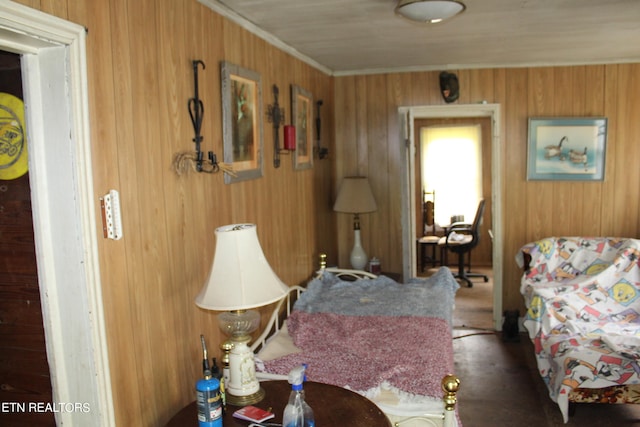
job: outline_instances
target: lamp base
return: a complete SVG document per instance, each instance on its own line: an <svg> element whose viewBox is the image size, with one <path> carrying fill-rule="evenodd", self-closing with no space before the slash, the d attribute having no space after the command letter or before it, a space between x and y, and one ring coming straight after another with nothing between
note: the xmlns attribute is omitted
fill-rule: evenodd
<svg viewBox="0 0 640 427"><path fill-rule="evenodd" d="M361 244L360 230L359 228L354 230L354 246L350 254L350 261L353 268L357 270L364 270L368 260L367 255L363 248Z"/></svg>
<svg viewBox="0 0 640 427"><path fill-rule="evenodd" d="M231 335L228 355L226 352L224 359L228 361L228 369L225 373L224 384L226 401L232 405L244 406L261 401L265 394L256 378L254 356L253 352L247 345L251 338L250 334L255 330L260 321L260 314L254 310L239 310L231 312L224 312L218 315L221 329Z"/></svg>
<svg viewBox="0 0 640 427"><path fill-rule="evenodd" d="M254 404L260 402L264 398L266 394L263 388L260 387L258 391L252 394L244 396L236 396L228 392L229 391L225 392L225 399L226 403L235 406L245 406Z"/></svg>

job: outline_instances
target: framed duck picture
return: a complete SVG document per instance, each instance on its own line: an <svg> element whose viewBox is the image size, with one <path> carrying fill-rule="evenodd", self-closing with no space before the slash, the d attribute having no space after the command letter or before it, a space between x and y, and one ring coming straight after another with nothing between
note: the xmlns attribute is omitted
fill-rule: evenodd
<svg viewBox="0 0 640 427"><path fill-rule="evenodd" d="M528 145L527 180L604 181L607 127L607 119L600 117L594 118L530 118L528 128Z"/></svg>

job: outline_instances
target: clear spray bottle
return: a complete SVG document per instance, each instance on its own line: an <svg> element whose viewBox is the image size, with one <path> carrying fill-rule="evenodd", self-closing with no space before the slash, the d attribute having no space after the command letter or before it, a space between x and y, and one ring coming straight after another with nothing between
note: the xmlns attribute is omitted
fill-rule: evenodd
<svg viewBox="0 0 640 427"><path fill-rule="evenodd" d="M300 365L291 370L288 377L289 384L292 384L292 389L287 406L285 408L283 416L283 427L314 427L315 423L312 409L305 401L303 386L305 378L306 365Z"/></svg>

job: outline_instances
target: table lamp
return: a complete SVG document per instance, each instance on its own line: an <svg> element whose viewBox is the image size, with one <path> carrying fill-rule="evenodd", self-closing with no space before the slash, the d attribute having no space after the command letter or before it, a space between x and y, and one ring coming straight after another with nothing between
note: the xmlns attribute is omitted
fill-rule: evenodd
<svg viewBox="0 0 640 427"><path fill-rule="evenodd" d="M333 209L338 212L354 214L354 246L350 255L350 261L353 268L359 270L363 270L368 260L367 255L363 248L361 243L359 214L373 212L378 209L367 178L360 176L353 176L351 177L345 177L342 182Z"/></svg>
<svg viewBox="0 0 640 427"><path fill-rule="evenodd" d="M197 306L208 310L225 311L217 316L221 330L228 335L233 346L229 353L229 378L225 378L225 394L227 403L237 406L245 406L259 402L265 394L256 377L254 355L247 344L251 339L251 335L260 325L260 314L252 308L268 305L283 298L287 294L288 288L277 276L268 263L258 240L255 224L232 224L215 229L217 244L210 274L195 302Z"/></svg>

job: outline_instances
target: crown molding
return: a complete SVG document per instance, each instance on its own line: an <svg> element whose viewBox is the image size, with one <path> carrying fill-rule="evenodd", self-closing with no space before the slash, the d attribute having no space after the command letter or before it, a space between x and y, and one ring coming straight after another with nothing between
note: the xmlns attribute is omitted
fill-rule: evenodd
<svg viewBox="0 0 640 427"><path fill-rule="evenodd" d="M222 3L216 0L197 0L203 5L240 26L251 33L264 40L275 47L283 51L328 75L333 76L333 70L330 69L305 55L272 34L257 26Z"/></svg>

